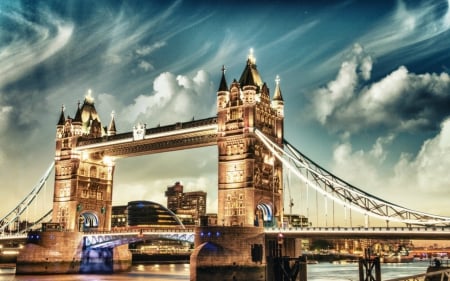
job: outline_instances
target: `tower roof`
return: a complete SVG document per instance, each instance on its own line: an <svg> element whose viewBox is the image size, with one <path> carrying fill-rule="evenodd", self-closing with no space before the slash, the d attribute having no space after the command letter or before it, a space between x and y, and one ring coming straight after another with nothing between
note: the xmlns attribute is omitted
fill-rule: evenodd
<svg viewBox="0 0 450 281"><path fill-rule="evenodd" d="M276 82L276 86L273 99L275 101L283 101L283 99L281 91L279 84L280 80L279 76L277 75L275 80Z"/></svg>
<svg viewBox="0 0 450 281"><path fill-rule="evenodd" d="M108 132L114 132L115 134L116 130L116 126L115 123L114 112L112 112L111 115L111 119L110 123L108 127Z"/></svg>
<svg viewBox="0 0 450 281"><path fill-rule="evenodd" d="M225 77L225 72L226 70L224 66L222 66L222 75L218 91L227 91L228 89L227 83Z"/></svg>
<svg viewBox="0 0 450 281"><path fill-rule="evenodd" d="M61 111L58 123L56 124L59 125L64 125L65 123L64 107L64 105L61 107Z"/></svg>
<svg viewBox="0 0 450 281"><path fill-rule="evenodd" d="M81 105L80 112L82 125L82 129L84 133L89 133L89 128L91 124L91 121L95 120L100 123L101 123L99 116L94 105L94 100L92 96L91 95L91 90L89 90L87 96L86 96L82 106Z"/></svg>
<svg viewBox="0 0 450 281"><path fill-rule="evenodd" d="M81 115L80 102L78 102L77 110L73 121L76 122L80 122L80 123L82 122Z"/></svg>
<svg viewBox="0 0 450 281"><path fill-rule="evenodd" d="M248 58L246 66L239 80L241 87L247 85L262 86L262 80L260 76L255 63L255 59L253 55L253 51L251 50L250 49L250 54Z"/></svg>

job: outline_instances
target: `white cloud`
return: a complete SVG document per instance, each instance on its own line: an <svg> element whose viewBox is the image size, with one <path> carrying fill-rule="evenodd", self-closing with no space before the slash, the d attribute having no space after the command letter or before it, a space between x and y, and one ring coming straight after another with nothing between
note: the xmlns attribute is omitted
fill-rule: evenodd
<svg viewBox="0 0 450 281"><path fill-rule="evenodd" d="M335 131L343 131L356 132L362 129L368 129L381 126L394 132L424 129L437 129L436 125L449 115L445 104L450 104L450 76L445 72L440 74L432 73L419 74L411 73L405 67L401 66L380 80L371 84L367 82L370 76L372 67L372 61L370 56L364 53L360 45L355 45L348 59L343 62L335 80L331 81L325 86L312 93L312 102L314 114L319 122Z"/></svg>
<svg viewBox="0 0 450 281"><path fill-rule="evenodd" d="M425 1L417 6L412 8L407 6L403 1L398 1L396 9L386 17L380 19L380 21L371 32L367 32L363 38L357 40L363 42L368 49L376 51L378 55L383 55L402 48L408 48L434 38L449 30L450 26L449 22L450 14L449 4L438 1ZM435 46L431 48L422 49L425 52L435 52L444 46ZM436 11L441 11L446 9L446 13L438 19Z"/></svg>
<svg viewBox="0 0 450 281"><path fill-rule="evenodd" d="M150 54L156 50L157 50L167 45L165 41L158 41L151 45L142 46L135 51L137 55L141 56L145 56Z"/></svg>
<svg viewBox="0 0 450 281"><path fill-rule="evenodd" d="M191 120L194 113L196 118L204 118L213 116L213 108L205 105L211 104L211 98L215 97L211 82L208 75L205 71L200 70L192 77L181 75L175 76L174 74L167 72L160 74L155 80L153 84L153 92L148 95L141 95L136 98L133 103L124 108L119 115L127 119L128 123L133 124L139 121L144 122L153 121L149 126L155 126L162 121L162 125L174 122L181 122Z"/></svg>
<svg viewBox="0 0 450 281"><path fill-rule="evenodd" d="M139 68L144 70L145 71L153 70L155 69L153 65L150 63L144 60L140 60L142 61L139 61L138 66Z"/></svg>
<svg viewBox="0 0 450 281"><path fill-rule="evenodd" d="M386 148L393 140L393 136L377 139L369 151L361 150L354 151L352 146L347 140L335 147L333 154L333 162L331 170L341 178L353 185L365 191L389 201L409 208L436 214L449 215L447 204L441 199L450 195L450 122L449 118L442 123L440 132L435 136L425 141L416 155L404 153L396 160L391 173L381 172L391 165L385 160L389 152ZM409 194L416 194L410 197Z"/></svg>
<svg viewBox="0 0 450 281"><path fill-rule="evenodd" d="M64 22L54 17L53 15L43 12L39 14L42 18L41 23L32 22L23 16L16 13L6 14L1 15L7 17L21 27L30 31L26 38L22 38L16 34L10 36L15 39L6 46L0 48L0 87L20 77L36 65L50 57L63 48L69 41L72 35L74 27L72 23ZM14 32L16 31L3 29L1 31ZM51 29L55 29L57 31L52 35Z"/></svg>
<svg viewBox="0 0 450 281"><path fill-rule="evenodd" d="M346 181L365 190L373 188L375 183L379 183L380 173L380 167L384 164L387 153L384 146L388 144L394 139L390 136L385 138L381 137L376 140L372 148L368 151L360 150L354 151L351 143L347 140L335 147L333 153L333 163L331 169L333 172Z"/></svg>
<svg viewBox="0 0 450 281"><path fill-rule="evenodd" d="M8 124L9 118L9 114L11 113L12 109L12 107L10 106L0 106L0 133L1 135Z"/></svg>
<svg viewBox="0 0 450 281"><path fill-rule="evenodd" d="M415 186L417 191L422 193L443 194L449 194L450 190L449 186L450 180L450 119L446 119L442 124L440 133L434 137L425 141L416 157L404 153L395 167L395 176L392 181L393 185L410 186Z"/></svg>

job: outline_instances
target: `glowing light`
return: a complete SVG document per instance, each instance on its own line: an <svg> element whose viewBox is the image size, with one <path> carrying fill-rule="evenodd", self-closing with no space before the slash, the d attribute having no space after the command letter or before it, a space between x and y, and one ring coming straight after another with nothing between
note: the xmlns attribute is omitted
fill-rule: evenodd
<svg viewBox="0 0 450 281"><path fill-rule="evenodd" d="M19 252L16 250L6 250L1 253L4 255L17 255Z"/></svg>
<svg viewBox="0 0 450 281"><path fill-rule="evenodd" d="M103 159L103 163L108 166L113 166L114 164L114 159L112 157L108 156L104 156Z"/></svg>
<svg viewBox="0 0 450 281"><path fill-rule="evenodd" d="M90 89L88 89L87 94L85 97L86 101L90 103L93 103L94 102L94 98L92 96L92 90Z"/></svg>
<svg viewBox="0 0 450 281"><path fill-rule="evenodd" d="M256 62L256 58L254 56L254 52L253 48L250 48L250 50L248 58L252 64L255 64Z"/></svg>

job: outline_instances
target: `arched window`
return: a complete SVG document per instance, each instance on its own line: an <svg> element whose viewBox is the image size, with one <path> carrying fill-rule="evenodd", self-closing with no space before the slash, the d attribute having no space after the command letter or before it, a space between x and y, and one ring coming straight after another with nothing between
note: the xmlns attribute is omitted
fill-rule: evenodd
<svg viewBox="0 0 450 281"><path fill-rule="evenodd" d="M93 166L90 167L90 172L89 176L92 177L97 177L97 167Z"/></svg>

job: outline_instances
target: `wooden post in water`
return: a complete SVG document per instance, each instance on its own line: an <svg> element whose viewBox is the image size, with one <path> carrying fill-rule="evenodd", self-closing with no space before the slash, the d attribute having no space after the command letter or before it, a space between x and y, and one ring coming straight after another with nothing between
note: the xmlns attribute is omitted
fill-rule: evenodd
<svg viewBox="0 0 450 281"><path fill-rule="evenodd" d="M371 258L370 251L370 249L366 249L365 252L365 257L359 259L359 281L381 281L381 272L380 261L379 257L377 257Z"/></svg>

